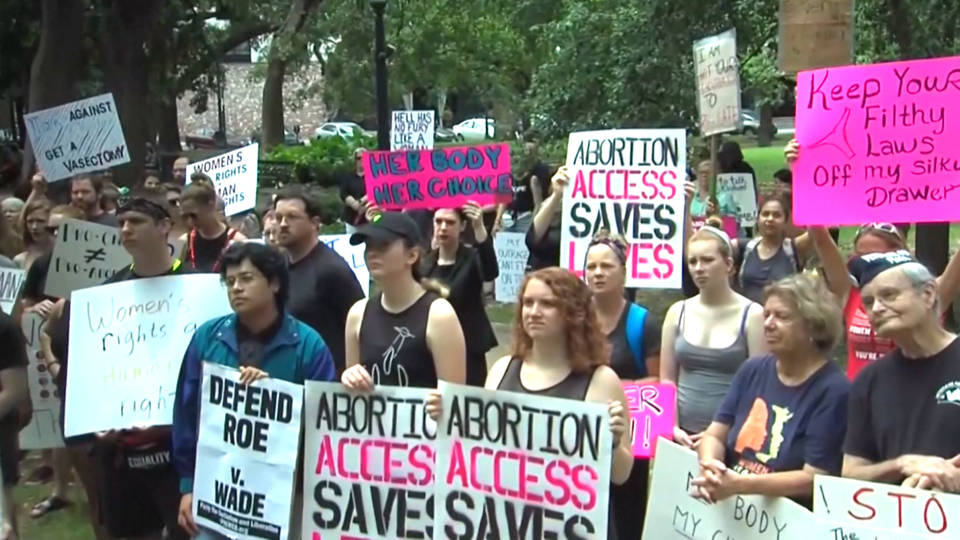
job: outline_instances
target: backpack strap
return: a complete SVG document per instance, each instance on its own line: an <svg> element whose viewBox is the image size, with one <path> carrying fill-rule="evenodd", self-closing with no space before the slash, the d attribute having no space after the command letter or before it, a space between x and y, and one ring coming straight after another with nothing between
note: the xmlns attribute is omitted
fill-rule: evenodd
<svg viewBox="0 0 960 540"><path fill-rule="evenodd" d="M803 271L803 267L799 259L795 245L794 241L791 237L786 237L783 244L782 248L784 252L791 260L798 273Z"/></svg>
<svg viewBox="0 0 960 540"><path fill-rule="evenodd" d="M634 358L634 362L638 372L643 378L648 375L645 361L645 357L643 349L643 337L645 322L648 313L648 309L633 303L629 304L625 331L628 344Z"/></svg>

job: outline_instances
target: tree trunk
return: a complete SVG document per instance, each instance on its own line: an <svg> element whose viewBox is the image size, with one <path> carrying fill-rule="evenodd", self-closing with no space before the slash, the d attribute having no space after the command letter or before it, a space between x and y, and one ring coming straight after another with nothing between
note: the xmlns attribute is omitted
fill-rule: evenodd
<svg viewBox="0 0 960 540"><path fill-rule="evenodd" d="M774 136L773 111L772 105L766 104L760 108L760 123L757 135L758 141L757 143L759 147L770 147Z"/></svg>
<svg viewBox="0 0 960 540"><path fill-rule="evenodd" d="M305 47L305 44L295 44L297 35L301 30L312 12L318 8L323 0L293 0L290 10L283 24L274 34L271 42L266 75L262 97L262 126L261 151L268 151L284 141L284 121L283 84L287 66L297 47Z"/></svg>
<svg viewBox="0 0 960 540"><path fill-rule="evenodd" d="M130 157L130 163L119 167L113 172L117 185L132 186L139 184L143 177L146 146L148 140L147 99L149 90L147 58L144 45L150 40L163 0L114 0L105 7L103 30L101 34L103 56L102 67L107 90L113 93Z"/></svg>
<svg viewBox="0 0 960 540"><path fill-rule="evenodd" d="M84 40L84 10L85 2L81 0L42 0L41 12L40 42L31 69L27 107L29 111L36 111L73 101L79 98L77 85L82 75L83 51L80 45ZM21 172L21 182L27 182L33 172L35 161L32 146L27 138Z"/></svg>

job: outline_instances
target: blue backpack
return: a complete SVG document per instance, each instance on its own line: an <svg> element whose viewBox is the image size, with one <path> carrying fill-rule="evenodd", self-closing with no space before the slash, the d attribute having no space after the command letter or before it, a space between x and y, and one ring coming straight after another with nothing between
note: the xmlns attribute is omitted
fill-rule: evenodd
<svg viewBox="0 0 960 540"><path fill-rule="evenodd" d="M648 313L647 309L631 302L627 316L625 332L628 344L634 358L635 365L640 376L640 378L648 376L643 348L643 336L645 321Z"/></svg>

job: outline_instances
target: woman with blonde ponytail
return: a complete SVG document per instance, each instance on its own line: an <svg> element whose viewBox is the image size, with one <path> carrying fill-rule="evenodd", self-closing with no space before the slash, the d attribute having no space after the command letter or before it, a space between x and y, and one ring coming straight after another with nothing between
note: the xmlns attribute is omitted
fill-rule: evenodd
<svg viewBox="0 0 960 540"><path fill-rule="evenodd" d="M340 379L343 384L354 391L370 391L376 385L436 388L438 379L464 384L466 368L464 337L455 310L431 282L423 279L420 273L421 235L414 219L400 212L369 211L370 222L358 228L350 239L351 245L366 243L365 260L371 276L381 291L352 305L347 318L345 334L346 369Z"/></svg>

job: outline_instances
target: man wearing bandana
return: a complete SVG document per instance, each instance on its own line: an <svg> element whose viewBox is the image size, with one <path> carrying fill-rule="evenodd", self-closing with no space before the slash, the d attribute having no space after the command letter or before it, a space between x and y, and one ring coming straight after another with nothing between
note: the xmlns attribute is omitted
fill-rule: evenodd
<svg viewBox="0 0 960 540"><path fill-rule="evenodd" d="M180 500L178 521L182 528L199 539L222 538L215 533L198 528L193 517L193 482L195 467L203 361L239 368L239 382L253 385L258 378L271 377L299 384L306 380L333 381L337 377L333 358L322 337L308 325L296 319L286 311L290 287L290 277L286 257L273 247L251 242L239 242L231 245L222 256L220 271L234 313L208 321L196 331L184 356L178 382L173 422L173 460L179 476ZM290 538L298 538L300 492L298 488L294 508Z"/></svg>
<svg viewBox="0 0 960 540"><path fill-rule="evenodd" d="M844 445L843 476L877 482L901 483L906 486L960 493L960 342L956 335L944 329L939 318L937 279L906 250L885 253L873 253L856 258L848 265L861 290L863 307L878 335L892 339L898 348L862 370L854 382L849 400L848 428Z"/></svg>

